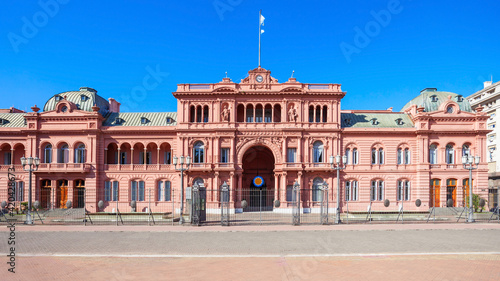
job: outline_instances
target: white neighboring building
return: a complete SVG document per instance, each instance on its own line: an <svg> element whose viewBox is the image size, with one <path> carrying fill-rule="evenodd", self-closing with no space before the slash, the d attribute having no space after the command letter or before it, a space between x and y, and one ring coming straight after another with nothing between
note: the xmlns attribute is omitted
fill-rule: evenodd
<svg viewBox="0 0 500 281"><path fill-rule="evenodd" d="M467 98L471 106L474 110L481 105L484 109L482 110L487 113L490 117L487 123L488 129L492 130L487 136L487 142L486 144L488 153L489 179L489 192L488 205L490 209L498 205L500 192L499 193L500 186L500 154L498 151L500 148L500 136L499 132L500 120L500 81L493 84L492 81L485 81L483 89L471 95Z"/></svg>

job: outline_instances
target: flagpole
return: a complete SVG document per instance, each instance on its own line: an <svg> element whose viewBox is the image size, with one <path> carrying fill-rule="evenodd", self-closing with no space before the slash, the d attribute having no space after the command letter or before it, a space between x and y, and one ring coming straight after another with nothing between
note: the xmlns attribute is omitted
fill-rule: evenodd
<svg viewBox="0 0 500 281"><path fill-rule="evenodd" d="M261 65L261 11L263 10L260 10L259 13L259 48L258 63L258 67L262 66Z"/></svg>

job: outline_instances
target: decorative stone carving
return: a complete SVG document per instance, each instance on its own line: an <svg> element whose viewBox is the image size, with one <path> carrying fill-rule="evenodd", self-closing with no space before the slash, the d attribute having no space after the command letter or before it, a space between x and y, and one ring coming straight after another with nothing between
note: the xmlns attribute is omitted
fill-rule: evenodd
<svg viewBox="0 0 500 281"><path fill-rule="evenodd" d="M229 121L229 117L230 111L227 104L224 104L224 107L221 113L221 120L224 121L228 122Z"/></svg>
<svg viewBox="0 0 500 281"><path fill-rule="evenodd" d="M294 124L297 120L297 115L298 117L297 111L293 104L292 104L288 112L289 123L290 122L294 122Z"/></svg>

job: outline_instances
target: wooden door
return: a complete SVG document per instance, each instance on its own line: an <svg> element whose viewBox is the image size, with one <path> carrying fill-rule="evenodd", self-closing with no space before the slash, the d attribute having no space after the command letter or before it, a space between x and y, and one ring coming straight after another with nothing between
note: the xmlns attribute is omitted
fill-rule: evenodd
<svg viewBox="0 0 500 281"><path fill-rule="evenodd" d="M56 201L58 204L58 208L66 208L66 204L68 199L68 181L66 180L60 180L58 181L57 192L57 197Z"/></svg>
<svg viewBox="0 0 500 281"><path fill-rule="evenodd" d="M429 206L432 207L440 207L440 180L438 179L433 179L431 180L430 189L430 201Z"/></svg>
<svg viewBox="0 0 500 281"><path fill-rule="evenodd" d="M454 200L453 201L453 207L456 207L457 205L456 198L457 180L455 179L448 179L447 182L447 201L450 199Z"/></svg>

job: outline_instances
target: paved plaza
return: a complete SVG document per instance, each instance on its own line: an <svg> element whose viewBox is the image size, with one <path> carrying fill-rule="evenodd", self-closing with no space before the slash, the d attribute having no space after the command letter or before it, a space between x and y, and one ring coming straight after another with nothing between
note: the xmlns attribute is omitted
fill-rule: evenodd
<svg viewBox="0 0 500 281"><path fill-rule="evenodd" d="M290 280L374 280L500 280L500 244L496 238L500 235L500 224L482 224L378 225L300 226L197 227L145 226L35 226L31 227L20 225L16 227L16 274L7 273L7 266L3 264L2 280L60 280L70 278L74 280L135 280L139 279L160 280ZM1 255L5 257L9 233L4 226L0 232Z"/></svg>

